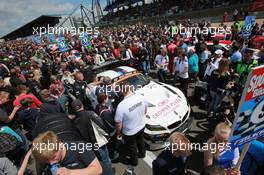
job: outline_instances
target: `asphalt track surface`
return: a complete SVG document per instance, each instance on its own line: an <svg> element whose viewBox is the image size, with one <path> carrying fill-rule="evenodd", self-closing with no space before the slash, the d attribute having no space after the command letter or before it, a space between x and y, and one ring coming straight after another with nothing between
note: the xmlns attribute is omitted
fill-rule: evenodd
<svg viewBox="0 0 264 175"><path fill-rule="evenodd" d="M188 96L189 96L188 100L191 105L192 112L189 117L193 117L193 120L188 131L187 130L186 135L192 143L199 143L201 144L207 142L208 139L213 136L213 130L216 124L211 120L208 117L206 113L206 104L202 103L196 99L193 99L192 96L194 92L194 83L190 83L188 90ZM147 151L145 159L139 159L138 167L135 167L135 175L152 175L152 162L159 154L162 150L156 151ZM203 152L197 151L192 151L192 155L187 159L187 169L190 169L199 172L203 169ZM116 172L116 175L125 175L124 173L127 166L122 162L113 162L113 166ZM157 80L154 71L151 75L152 79ZM124 155L123 155L121 151L121 160ZM176 86L177 88L177 83Z"/></svg>

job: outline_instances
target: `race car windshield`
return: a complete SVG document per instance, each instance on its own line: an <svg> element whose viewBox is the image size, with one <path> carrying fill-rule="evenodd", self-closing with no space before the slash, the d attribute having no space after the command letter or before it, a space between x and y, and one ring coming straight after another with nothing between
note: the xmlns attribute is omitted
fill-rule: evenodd
<svg viewBox="0 0 264 175"><path fill-rule="evenodd" d="M132 76L125 79L117 83L117 85L125 84L127 83L133 86L134 86L135 91L136 90L143 87L148 84L150 80L148 78L141 74L137 74L137 75Z"/></svg>

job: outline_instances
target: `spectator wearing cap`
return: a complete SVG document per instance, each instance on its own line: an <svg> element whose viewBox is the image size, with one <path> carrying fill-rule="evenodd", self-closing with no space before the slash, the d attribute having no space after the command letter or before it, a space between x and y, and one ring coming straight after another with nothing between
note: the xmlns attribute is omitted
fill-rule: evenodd
<svg viewBox="0 0 264 175"><path fill-rule="evenodd" d="M218 50L221 50L222 48L221 44L220 46L219 44L219 40L218 39L214 39L213 42L213 47L211 51L214 52Z"/></svg>
<svg viewBox="0 0 264 175"><path fill-rule="evenodd" d="M104 164L108 171L108 174L111 175L113 174L112 170L112 166L111 162L106 144L107 144L108 131L104 124L102 120L95 112L91 111L84 110L84 107L82 102L78 99L77 99L73 101L71 105L73 109L76 113L76 117L74 118L74 122L81 135L84 140L85 141L93 144L93 147L100 161Z"/></svg>
<svg viewBox="0 0 264 175"><path fill-rule="evenodd" d="M219 63L223 56L221 55L223 55L223 51L219 49L217 50L216 50L213 58L208 60L207 62L207 66L205 71L205 75L207 80L209 79L213 70L218 69Z"/></svg>

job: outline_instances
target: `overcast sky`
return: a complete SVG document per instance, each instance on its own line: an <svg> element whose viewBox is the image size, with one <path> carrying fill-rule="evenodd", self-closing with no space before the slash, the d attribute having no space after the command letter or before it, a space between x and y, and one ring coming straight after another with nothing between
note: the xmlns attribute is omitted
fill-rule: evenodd
<svg viewBox="0 0 264 175"><path fill-rule="evenodd" d="M42 15L63 14L67 14L71 12L76 6L82 2L82 0L0 0L0 37L14 30L36 18ZM92 0L83 0L86 6L90 5ZM101 4L104 8L105 3L106 5L106 0L101 0Z"/></svg>

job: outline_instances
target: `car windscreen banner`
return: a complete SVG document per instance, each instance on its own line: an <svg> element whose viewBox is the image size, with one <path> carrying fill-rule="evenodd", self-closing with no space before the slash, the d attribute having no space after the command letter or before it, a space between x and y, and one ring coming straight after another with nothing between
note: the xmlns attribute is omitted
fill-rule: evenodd
<svg viewBox="0 0 264 175"><path fill-rule="evenodd" d="M244 89L236 115L233 125L232 130L232 135L229 140L233 146L238 146L243 145L252 141L253 140L260 138L264 136L264 65L257 67L252 69L248 77L246 85Z"/></svg>
<svg viewBox="0 0 264 175"><path fill-rule="evenodd" d="M243 38L248 39L251 34L253 28L256 22L256 16L247 16L245 20L244 26L243 26L242 30L242 34Z"/></svg>
<svg viewBox="0 0 264 175"><path fill-rule="evenodd" d="M66 42L64 37L59 37L58 36L57 41L59 48L60 52L63 52L61 53L68 51L69 49L69 48Z"/></svg>

